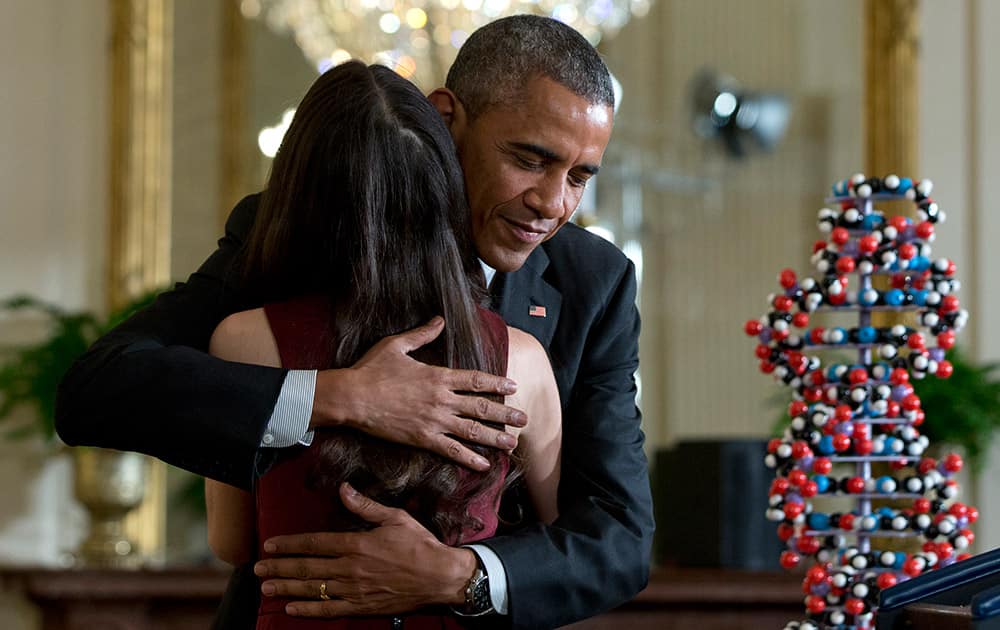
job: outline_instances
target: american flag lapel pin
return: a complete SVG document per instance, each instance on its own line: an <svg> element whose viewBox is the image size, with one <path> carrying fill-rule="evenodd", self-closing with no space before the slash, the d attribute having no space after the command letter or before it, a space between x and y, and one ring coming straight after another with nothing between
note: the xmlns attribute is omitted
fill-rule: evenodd
<svg viewBox="0 0 1000 630"><path fill-rule="evenodd" d="M529 309L529 316L545 318L546 316L546 307L532 304Z"/></svg>

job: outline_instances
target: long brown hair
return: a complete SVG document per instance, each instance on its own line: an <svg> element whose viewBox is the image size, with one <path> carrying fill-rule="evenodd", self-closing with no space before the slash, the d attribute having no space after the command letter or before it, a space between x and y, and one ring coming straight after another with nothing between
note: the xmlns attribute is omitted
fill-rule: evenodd
<svg viewBox="0 0 1000 630"><path fill-rule="evenodd" d="M501 362L495 342L485 337L478 308L487 298L481 269L475 252L461 170L454 145L442 118L416 87L387 68L349 62L333 68L317 79L301 102L274 160L245 254L245 281L270 300L317 293L330 298L335 349L332 368L352 365L379 339L411 329L441 314L447 323L442 336L419 355L421 360L457 368L497 372ZM351 430L335 430L321 440L322 462L309 482L334 488L344 479L379 502L407 508L442 539L455 540L462 530L481 526L464 508L470 498L492 486L507 454L497 449L475 447L492 463L489 475L459 474L458 466L431 452L391 444Z"/></svg>

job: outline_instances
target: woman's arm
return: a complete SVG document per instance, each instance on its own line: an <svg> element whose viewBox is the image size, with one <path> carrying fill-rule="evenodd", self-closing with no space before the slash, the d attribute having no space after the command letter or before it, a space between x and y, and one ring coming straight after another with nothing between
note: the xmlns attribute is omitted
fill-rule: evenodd
<svg viewBox="0 0 1000 630"><path fill-rule="evenodd" d="M508 326L509 339L508 377L519 383L519 390L515 395L508 397L507 404L525 411L529 422L519 433L519 447L526 460L524 473L526 486L539 518L545 523L550 524L558 517L557 497L560 474L562 427L561 407L558 390L547 353L537 340L529 334Z"/></svg>
<svg viewBox="0 0 1000 630"><path fill-rule="evenodd" d="M211 479L206 479L206 499L209 545L218 558L234 565L240 565L252 560L255 541L253 497L249 492ZM223 320L215 330L209 343L209 354L225 360L235 362L280 367L280 357L263 308L233 314Z"/></svg>

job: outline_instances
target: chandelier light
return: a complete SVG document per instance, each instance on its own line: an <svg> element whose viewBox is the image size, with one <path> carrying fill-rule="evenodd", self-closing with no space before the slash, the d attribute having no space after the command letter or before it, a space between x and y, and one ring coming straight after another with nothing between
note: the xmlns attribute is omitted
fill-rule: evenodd
<svg viewBox="0 0 1000 630"><path fill-rule="evenodd" d="M292 33L298 46L320 72L332 66L352 58L387 65L427 91L441 85L458 49L472 31L497 18L524 13L550 16L575 28L595 46L604 38L612 36L634 16L640 17L648 13L651 0L241 0L241 11L246 18L265 20L274 31Z"/></svg>

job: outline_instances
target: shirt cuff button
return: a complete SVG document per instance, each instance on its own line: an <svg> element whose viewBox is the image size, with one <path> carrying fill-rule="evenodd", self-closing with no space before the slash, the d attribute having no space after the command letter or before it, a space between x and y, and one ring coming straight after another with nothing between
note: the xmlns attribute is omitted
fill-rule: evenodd
<svg viewBox="0 0 1000 630"><path fill-rule="evenodd" d="M262 440L263 444L268 445L273 443L274 441L274 437L271 433L267 433L263 435Z"/></svg>

